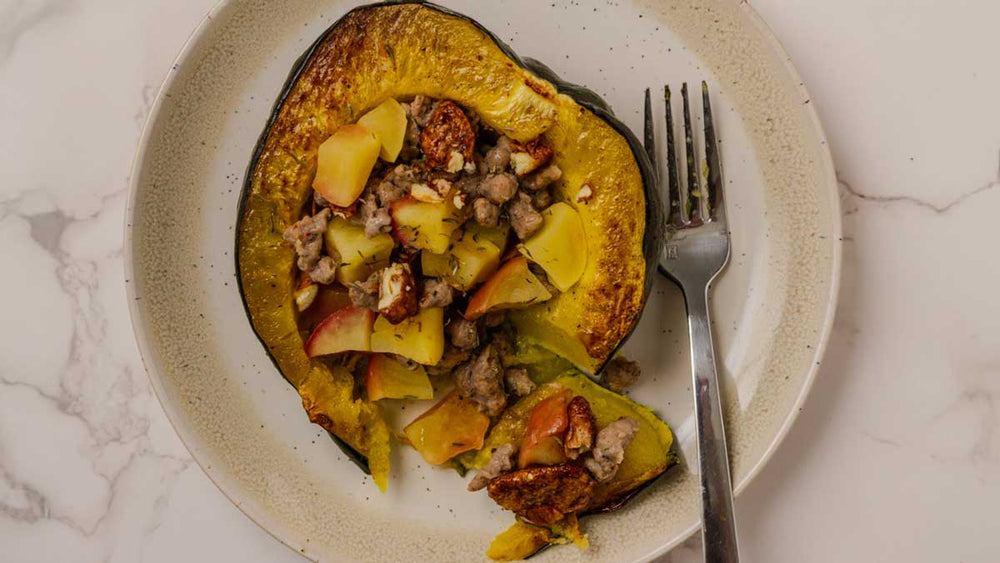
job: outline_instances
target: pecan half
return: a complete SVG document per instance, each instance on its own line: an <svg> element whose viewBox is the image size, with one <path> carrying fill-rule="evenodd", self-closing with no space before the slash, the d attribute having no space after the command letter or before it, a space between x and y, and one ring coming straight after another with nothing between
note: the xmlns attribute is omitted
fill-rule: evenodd
<svg viewBox="0 0 1000 563"><path fill-rule="evenodd" d="M420 136L420 143L427 165L433 168L446 167L454 158L452 152L458 152L464 161L473 161L475 141L475 132L468 118L458 105L451 101L443 101L436 107L427 120L427 124Z"/></svg>
<svg viewBox="0 0 1000 563"><path fill-rule="evenodd" d="M382 271L379 286L378 310L380 314L394 325L419 312L418 297L418 292L413 274L409 264L393 263Z"/></svg>
<svg viewBox="0 0 1000 563"><path fill-rule="evenodd" d="M575 460L581 455L591 450L593 446L596 433L596 423L588 401L582 396L575 396L567 406L568 426L563 445L566 456L570 459Z"/></svg>
<svg viewBox="0 0 1000 563"><path fill-rule="evenodd" d="M597 486L596 482L586 471L576 466L563 464L561 465L532 467L504 474L492 479L487 486L488 495L499 505L536 524L547 525L562 519L566 514L573 513L587 508Z"/></svg>

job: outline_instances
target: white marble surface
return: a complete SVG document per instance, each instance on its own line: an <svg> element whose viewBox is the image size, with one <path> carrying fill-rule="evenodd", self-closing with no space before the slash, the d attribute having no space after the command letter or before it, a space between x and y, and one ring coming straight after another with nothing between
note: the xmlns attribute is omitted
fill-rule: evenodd
<svg viewBox="0 0 1000 563"><path fill-rule="evenodd" d="M772 462L737 502L744 552L750 561L997 561L1000 557L1000 261L1000 65L999 3L993 0L757 0L753 3L770 23L800 69L827 129L842 185L845 239L841 302L829 352L803 414ZM296 561L300 559L242 515L206 478L177 439L150 390L130 331L122 269L122 225L130 160L153 94L179 48L214 0L167 1L0 0L0 254L5 265L0 290L0 561ZM677 562L696 561L699 545L694 539L665 558Z"/></svg>

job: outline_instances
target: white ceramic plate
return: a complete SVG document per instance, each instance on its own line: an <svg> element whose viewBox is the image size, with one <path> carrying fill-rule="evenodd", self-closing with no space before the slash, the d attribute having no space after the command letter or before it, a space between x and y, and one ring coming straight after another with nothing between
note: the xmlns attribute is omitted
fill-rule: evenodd
<svg viewBox="0 0 1000 563"><path fill-rule="evenodd" d="M188 42L158 96L141 140L133 172L126 235L128 288L135 331L153 386L177 431L203 469L246 514L292 548L316 560L465 560L481 558L491 538L513 521L483 494L469 494L453 472L428 468L412 450L395 453L389 492L383 495L304 414L297 394L281 377L252 332L236 289L233 254L237 201L252 150L294 60L330 25L356 3L332 0L256 1L220 3ZM713 308L735 482L740 491L764 464L790 426L816 371L832 321L839 273L840 229L836 181L822 131L804 88L782 49L747 3L730 0L571 2L446 0L447 6L479 20L521 55L542 60L567 81L585 85L602 95L632 130L641 131L642 89L706 78L713 90L733 229L733 259L715 289ZM664 552L696 530L700 511L697 481L687 464L672 470L620 512L584 520L593 544L587 560L642 560ZM683 457L693 450L691 399L683 305L677 290L660 279L625 353L641 361L645 376L631 396L650 406L675 429ZM544 551L539 561L582 558L574 547Z"/></svg>

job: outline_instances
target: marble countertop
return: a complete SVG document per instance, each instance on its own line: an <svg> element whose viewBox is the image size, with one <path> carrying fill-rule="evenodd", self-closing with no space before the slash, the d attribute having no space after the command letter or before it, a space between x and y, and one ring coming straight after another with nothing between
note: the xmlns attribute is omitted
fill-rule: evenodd
<svg viewBox="0 0 1000 563"><path fill-rule="evenodd" d="M1000 548L1000 288L1000 73L998 69L1000 4L994 1L754 0L802 73L826 128L841 183L844 227L844 272L836 325L822 370L798 421L770 464L737 501L743 550L750 561L997 561ZM6 265L0 284L0 557L9 562L60 561L301 561L238 511L204 475L175 436L149 386L131 333L122 272L122 227L129 167L144 118L173 57L215 0L145 1L8 0L0 3L0 253ZM695 538L665 557L671 562L696 561L701 548Z"/></svg>

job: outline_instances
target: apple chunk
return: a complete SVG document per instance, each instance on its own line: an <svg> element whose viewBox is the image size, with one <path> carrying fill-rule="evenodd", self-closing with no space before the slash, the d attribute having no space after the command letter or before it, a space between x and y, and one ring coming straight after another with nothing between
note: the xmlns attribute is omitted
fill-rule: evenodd
<svg viewBox="0 0 1000 563"><path fill-rule="evenodd" d="M495 227L485 226L474 221L470 221L465 226L466 232L465 236L469 236L475 241L487 240L496 246L502 253L506 248L510 230L510 224L502 223Z"/></svg>
<svg viewBox="0 0 1000 563"><path fill-rule="evenodd" d="M473 320L489 312L498 310L524 307L549 300L552 295L535 275L529 270L527 260L520 255L509 260L480 287L469 301L464 317Z"/></svg>
<svg viewBox="0 0 1000 563"><path fill-rule="evenodd" d="M387 162L394 162L402 148L407 127L407 119L405 111L395 99L389 98L371 110L359 119L358 123L373 132L381 144L380 157Z"/></svg>
<svg viewBox="0 0 1000 563"><path fill-rule="evenodd" d="M371 238L367 237L362 226L353 224L343 217L334 217L329 221L325 235L326 248L330 254L340 257L335 279L346 286L353 282L365 280L372 272L387 266L395 243L389 234L381 233Z"/></svg>
<svg viewBox="0 0 1000 563"><path fill-rule="evenodd" d="M405 427L403 431L410 443L421 455L428 464L437 465L445 462L460 453L481 448L491 420L480 411L471 400L462 399L457 391L453 391L438 403Z"/></svg>
<svg viewBox="0 0 1000 563"><path fill-rule="evenodd" d="M368 400L375 401L385 398L392 399L412 398L417 399L429 399L433 398L434 391L425 369L421 365L414 369L410 369L391 357L381 354L373 354L369 360L368 368L366 376L366 388Z"/></svg>
<svg viewBox="0 0 1000 563"><path fill-rule="evenodd" d="M564 390L539 402L532 410L529 415L523 440L519 452L519 466L523 468L532 465L555 465L566 461L563 445L560 441L568 426L568 417L567 406L573 394L568 390Z"/></svg>
<svg viewBox="0 0 1000 563"><path fill-rule="evenodd" d="M310 357L332 354L349 351L357 351L366 352L371 350L371 339L375 314L370 309L350 306L335 311L323 320L312 333L306 343L305 348L306 354Z"/></svg>
<svg viewBox="0 0 1000 563"><path fill-rule="evenodd" d="M431 277L444 278L450 274L455 267L451 253L437 254L424 251L421 254L421 269L424 276Z"/></svg>
<svg viewBox="0 0 1000 563"><path fill-rule="evenodd" d="M343 207L351 206L363 190L373 167L378 158L382 145L373 132L360 124L342 126L318 148L316 176L313 181L313 188L325 199L336 206Z"/></svg>
<svg viewBox="0 0 1000 563"><path fill-rule="evenodd" d="M395 325L380 315L375 321L371 339L371 351L375 352L396 354L425 365L436 365L443 355L444 345L443 308L427 308Z"/></svg>
<svg viewBox="0 0 1000 563"><path fill-rule="evenodd" d="M467 232L461 239L454 244L450 252L454 259L454 270L446 276L449 282L461 290L466 291L481 283L491 276L498 269L501 251L498 247L484 237L477 241Z"/></svg>
<svg viewBox="0 0 1000 563"><path fill-rule="evenodd" d="M446 253L451 242L451 236L460 225L459 213L450 199L438 203L423 202L407 197L392 203L391 212L394 232L399 240L406 245L438 254Z"/></svg>
<svg viewBox="0 0 1000 563"><path fill-rule="evenodd" d="M582 275L587 262L586 239L582 222L577 211L564 202L557 202L541 212L544 222L540 230L520 246L520 251L544 270L550 282L561 291L566 291L576 283Z"/></svg>
<svg viewBox="0 0 1000 563"><path fill-rule="evenodd" d="M303 330L311 332L324 320L331 314L341 309L352 305L347 289L338 284L323 285L315 284L314 287L318 287L317 294L311 306L299 315L299 325Z"/></svg>
<svg viewBox="0 0 1000 563"><path fill-rule="evenodd" d="M443 254L434 254L426 251L421 253L421 263L423 275L442 278L459 290L468 291L490 277L497 269L502 251L484 237L476 240L467 232L452 244L450 250Z"/></svg>

